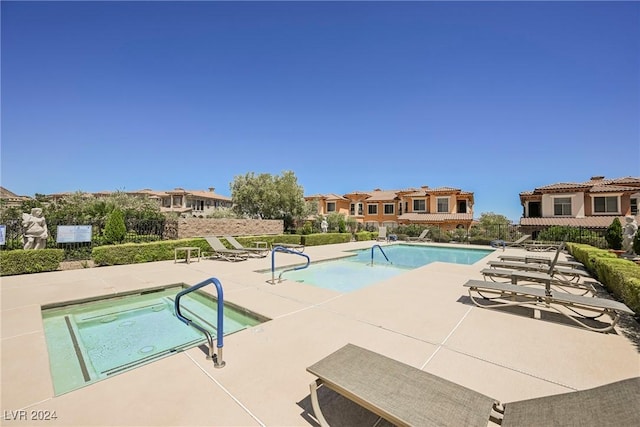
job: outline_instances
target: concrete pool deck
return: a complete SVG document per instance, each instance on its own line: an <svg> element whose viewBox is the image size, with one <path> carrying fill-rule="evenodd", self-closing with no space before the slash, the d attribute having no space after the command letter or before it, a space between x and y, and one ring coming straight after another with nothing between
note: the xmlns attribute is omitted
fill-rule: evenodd
<svg viewBox="0 0 640 427"><path fill-rule="evenodd" d="M309 397L309 385L314 379L305 368L348 343L356 344L463 385L505 402L584 389L640 375L640 326L631 316L625 317L612 334L592 332L548 312L535 319L530 310L488 310L473 306L463 285L469 278L481 279L480 269L503 253L518 255L532 254L523 250L507 248L506 252L498 250L472 265L434 263L357 291L344 294L288 280L276 285L267 284L268 275L255 272L271 268L271 256L235 263L206 259L188 264L170 261L1 277L1 397L2 425L129 426L135 425L164 426L297 426L316 425ZM54 395L40 310L42 305L178 283L195 284L213 276L220 280L224 288L225 299L273 320L226 337L223 355L227 366L217 370L199 347L185 351L60 396ZM375 425L377 417L330 392L321 390L321 405L329 422L339 425ZM371 247L374 241L305 248L313 262L344 255L343 251ZM277 266L302 262L303 258L278 252ZM48 421L37 420L55 412L56 418Z"/></svg>

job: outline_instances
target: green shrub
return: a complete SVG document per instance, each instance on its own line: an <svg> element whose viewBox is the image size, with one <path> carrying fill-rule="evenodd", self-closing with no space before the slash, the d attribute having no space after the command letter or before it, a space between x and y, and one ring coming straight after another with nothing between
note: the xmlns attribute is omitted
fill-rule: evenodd
<svg viewBox="0 0 640 427"><path fill-rule="evenodd" d="M377 232L364 231L360 231L360 232L355 233L355 237L356 241L363 241L374 240L375 236L377 236Z"/></svg>
<svg viewBox="0 0 640 427"><path fill-rule="evenodd" d="M582 262L590 273L602 283L615 298L622 301L639 316L640 314L640 265L628 260L620 258L606 250L594 248L588 245L571 243L567 245L570 252L578 261Z"/></svg>
<svg viewBox="0 0 640 427"><path fill-rule="evenodd" d="M610 248L614 250L620 250L622 246L622 228L619 218L615 217L610 226L606 230L605 238Z"/></svg>
<svg viewBox="0 0 640 427"><path fill-rule="evenodd" d="M640 230L635 234L633 242L632 247L633 250L636 255L640 255Z"/></svg>
<svg viewBox="0 0 640 427"><path fill-rule="evenodd" d="M342 243L346 243L351 241L351 234L347 233L318 233L314 234L303 236L303 244L306 246L314 246L331 244Z"/></svg>
<svg viewBox="0 0 640 427"><path fill-rule="evenodd" d="M127 232L124 220L124 214L120 209L116 208L109 214L105 225L104 232L104 237L106 242L111 244L123 242Z"/></svg>
<svg viewBox="0 0 640 427"><path fill-rule="evenodd" d="M21 250L0 251L0 275L4 276L22 274L34 273L50 271L54 271L58 269L60 264L64 259L64 249L51 249Z"/></svg>
<svg viewBox="0 0 640 427"><path fill-rule="evenodd" d="M203 253L211 253L212 251L206 240L200 238L186 239L136 244L130 243L119 245L93 247L92 258L97 266L113 265L120 265L141 263L174 259L175 254L174 250L178 247L200 247Z"/></svg>

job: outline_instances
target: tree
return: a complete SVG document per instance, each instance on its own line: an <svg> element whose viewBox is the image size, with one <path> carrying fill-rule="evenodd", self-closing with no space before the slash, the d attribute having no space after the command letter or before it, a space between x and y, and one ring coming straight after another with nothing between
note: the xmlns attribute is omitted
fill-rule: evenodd
<svg viewBox="0 0 640 427"><path fill-rule="evenodd" d="M492 213L494 212L488 212L480 214L479 223L479 227L486 236L506 240L508 236L510 221L508 218L503 215Z"/></svg>
<svg viewBox="0 0 640 427"><path fill-rule="evenodd" d="M617 250L621 250L622 246L622 226L619 218L615 217L611 224L607 229L605 235L605 239L608 244L610 249Z"/></svg>
<svg viewBox="0 0 640 427"><path fill-rule="evenodd" d="M104 235L106 243L119 243L123 241L126 235L126 228L124 220L124 214L119 208L115 208L109 215L106 222L104 230Z"/></svg>
<svg viewBox="0 0 640 427"><path fill-rule="evenodd" d="M248 173L243 176L236 176L230 186L235 213L243 217L270 219L281 219L285 221L285 228L289 227L295 219L301 219L306 213L303 188L298 184L295 174L291 171L284 171L281 176L264 173L256 175L252 172Z"/></svg>

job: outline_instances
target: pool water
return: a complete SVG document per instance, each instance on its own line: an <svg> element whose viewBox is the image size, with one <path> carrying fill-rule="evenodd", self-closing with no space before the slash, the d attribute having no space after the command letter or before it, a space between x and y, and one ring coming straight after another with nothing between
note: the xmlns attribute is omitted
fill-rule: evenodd
<svg viewBox="0 0 640 427"><path fill-rule="evenodd" d="M356 251L354 256L337 260L314 263L307 268L283 273L282 278L308 284L341 292L350 292L399 275L411 270L437 261L469 265L473 264L494 251L492 250L397 244L385 246L381 250L377 247Z"/></svg>
<svg viewBox="0 0 640 427"><path fill-rule="evenodd" d="M64 393L167 356L176 352L203 344L207 341L202 333L178 320L174 313L174 303L176 294L185 288L179 285L136 294L52 308L43 308L42 314L52 376L56 395ZM216 328L217 310L216 301L205 293L193 292L181 297L181 310L184 315L209 331L214 338L219 334ZM260 316L243 310L235 309L225 303L224 316L224 336L268 320Z"/></svg>
<svg viewBox="0 0 640 427"><path fill-rule="evenodd" d="M483 258L494 251L493 249L480 249L434 246L413 245L409 244L394 244L396 245L383 246L382 249L391 263L397 267L413 269L435 262L442 262L471 265ZM356 256L351 258L351 261L363 263L371 263L372 250L370 249L356 251ZM373 247L373 257L374 263L382 263L387 262L383 254L378 248Z"/></svg>

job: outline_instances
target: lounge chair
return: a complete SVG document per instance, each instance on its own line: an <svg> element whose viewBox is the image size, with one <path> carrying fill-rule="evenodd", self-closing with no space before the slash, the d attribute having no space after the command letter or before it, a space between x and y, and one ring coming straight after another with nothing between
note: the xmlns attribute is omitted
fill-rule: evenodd
<svg viewBox="0 0 640 427"><path fill-rule="evenodd" d="M226 248L218 238L213 236L205 237L205 239L209 244L213 251L213 257L223 259L229 261L240 261L245 260L249 257L249 253L245 250L230 249Z"/></svg>
<svg viewBox="0 0 640 427"><path fill-rule="evenodd" d="M640 419L640 405L634 404L640 400L640 378L632 378L585 390L502 404L495 399L463 386L374 352L352 344L348 344L306 369L317 378L310 386L310 393L314 415L322 427L328 425L320 409L317 393L319 387L324 386L358 404L393 424L400 426L486 426L491 422L505 426L514 425L599 425L636 426Z"/></svg>
<svg viewBox="0 0 640 427"><path fill-rule="evenodd" d="M633 314L635 313L623 303L613 300L593 296L577 295L563 291L552 289L551 284L545 283L545 289L518 284L495 282L480 280L469 280L463 285L468 288L469 295L474 304L482 308L497 308L514 306L552 310L566 317L577 324L590 330L598 332L608 332L614 329L622 313ZM597 319L605 315L609 317L610 322L601 326L592 326L583 319Z"/></svg>
<svg viewBox="0 0 640 427"><path fill-rule="evenodd" d="M564 248L564 241L557 249L553 259L549 261L549 265L536 264L534 269L531 264L514 262L510 263L489 261L490 268L480 270L486 280L488 278L495 282L496 278L505 279L515 285L520 284L526 285L530 283L537 284L543 284L547 287L553 287L554 289L566 292L570 289L574 289L580 291L582 296L588 294L595 295L597 292L595 287L588 283L578 283L581 277L590 277L585 270L578 270L582 273L571 275L563 274L564 271L574 271L572 269L564 270L557 270L561 267L556 267L560 253Z"/></svg>
<svg viewBox="0 0 640 427"><path fill-rule="evenodd" d="M377 241L384 240L382 241L386 241L388 240L387 235L387 228L384 226L382 226L378 228L378 234Z"/></svg>
<svg viewBox="0 0 640 427"><path fill-rule="evenodd" d="M523 235L518 239L512 242L508 242L500 239L491 241L490 244L491 247L498 248L502 247L503 251L508 247L522 247L524 242L530 238L532 236L528 235Z"/></svg>
<svg viewBox="0 0 640 427"><path fill-rule="evenodd" d="M227 241L237 250L242 250L248 252L250 256L263 258L267 256L270 251L269 248L264 247L262 248L245 247L241 244L232 236L224 236Z"/></svg>
<svg viewBox="0 0 640 427"><path fill-rule="evenodd" d="M533 241L535 242L524 244L523 247L528 251L533 251L537 252L550 251L556 250L560 245L559 243L547 242L543 242Z"/></svg>
<svg viewBox="0 0 640 427"><path fill-rule="evenodd" d="M502 255L498 257L501 261L514 262L520 262L538 264L544 264L549 265L553 259L548 257L528 256ZM561 266L575 268L584 268L583 264L577 261L568 261L556 261L556 266Z"/></svg>
<svg viewBox="0 0 640 427"><path fill-rule="evenodd" d="M431 242L431 239L426 236L430 233L430 229L426 229L422 231L422 233L417 237L407 237L407 241L429 242Z"/></svg>
<svg viewBox="0 0 640 427"><path fill-rule="evenodd" d="M488 264L491 268L528 271L535 272L541 272L556 276L560 276L569 281L573 280L576 281L583 277L591 277L589 273L584 269L558 266L556 262L553 266L549 265L528 263L513 261L515 262L503 261L489 261Z"/></svg>
<svg viewBox="0 0 640 427"><path fill-rule="evenodd" d="M290 249L300 253L304 253L305 246L301 244L289 243L278 243L274 242L273 244L272 242L272 249L278 246L288 249Z"/></svg>

